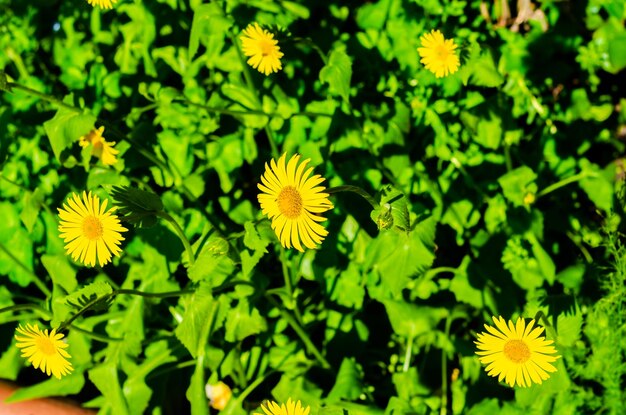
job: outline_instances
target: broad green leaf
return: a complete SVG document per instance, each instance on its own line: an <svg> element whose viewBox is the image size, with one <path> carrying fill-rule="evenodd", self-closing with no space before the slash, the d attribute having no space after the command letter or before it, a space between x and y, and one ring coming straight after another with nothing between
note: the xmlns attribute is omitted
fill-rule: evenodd
<svg viewBox="0 0 626 415"><path fill-rule="evenodd" d="M28 231L31 232L33 231L33 227L36 221L44 199L44 195L40 188L36 188L34 192L26 192L22 200L22 204L23 208L20 214L20 218L22 222Z"/></svg>
<svg viewBox="0 0 626 415"><path fill-rule="evenodd" d="M101 364L89 370L88 375L91 382L95 385L105 398L106 408L110 409L113 413L121 415L130 415L130 413L120 385L116 366L112 362Z"/></svg>
<svg viewBox="0 0 626 415"><path fill-rule="evenodd" d="M582 313L577 304L573 311L569 311L569 310L558 315L555 329L556 328L558 335L556 342L559 346L568 347L573 347L580 338L582 333L583 317Z"/></svg>
<svg viewBox="0 0 626 415"><path fill-rule="evenodd" d="M361 367L354 358L344 358L339 369L335 382L326 399L330 401L346 400L351 401L357 400L363 392L363 387L362 383L363 375L363 371Z"/></svg>
<svg viewBox="0 0 626 415"><path fill-rule="evenodd" d="M176 336L187 349L194 358L204 355L204 349L210 328L213 323L218 304L212 297L210 289L202 284L199 289L191 296L185 300L185 312L181 323L176 327L175 332Z"/></svg>
<svg viewBox="0 0 626 415"><path fill-rule="evenodd" d="M578 182L580 186L585 192L591 201L600 209L609 212L613 209L613 199L615 194L612 180L610 179L614 174L612 168L609 168L610 173L606 174L596 165L590 162L586 159L580 159L579 164L583 173L588 175Z"/></svg>
<svg viewBox="0 0 626 415"><path fill-rule="evenodd" d="M400 301L387 300L383 302L392 327L395 333L405 338L414 339L418 336L433 330L440 321L448 315L448 311L444 308L431 307L425 306L419 306Z"/></svg>
<svg viewBox="0 0 626 415"><path fill-rule="evenodd" d="M85 383L85 379L82 373L73 373L58 379L52 377L39 383L29 386L17 389L10 397L3 401L7 403L13 403L35 399L59 396L65 396L78 394L82 389Z"/></svg>
<svg viewBox="0 0 626 415"><path fill-rule="evenodd" d="M228 255L230 248L229 243L224 239L217 236L211 236L197 256L195 263L188 268L188 275L191 281L196 282L205 281L213 286L219 286L235 269L234 261Z"/></svg>
<svg viewBox="0 0 626 415"><path fill-rule="evenodd" d="M350 85L352 74L352 63L347 54L343 51L336 49L331 53L327 63L320 72L319 76L320 82L329 84L329 92L334 95L338 95L342 97L345 102L349 102L350 92Z"/></svg>
<svg viewBox="0 0 626 415"><path fill-rule="evenodd" d="M84 114L61 107L57 111L54 117L43 124L54 154L57 160L62 163L65 160L61 157L64 150L78 144L80 137L88 133L93 129L96 121L96 117L90 114ZM73 100L70 94L64 101L72 106Z"/></svg>
<svg viewBox="0 0 626 415"><path fill-rule="evenodd" d="M503 189L503 193L506 199L515 206L528 206L528 200L527 195L531 194L534 195L537 193L537 187L535 180L537 177L536 173L530 168L526 166L523 166L510 171L504 175L498 178L498 182Z"/></svg>
<svg viewBox="0 0 626 415"><path fill-rule="evenodd" d="M196 54L201 41L202 37L218 34L222 36L227 32L232 25L232 20L226 17L218 4L214 3L202 4L195 8L189 39L188 54L189 59L193 59Z"/></svg>
<svg viewBox="0 0 626 415"><path fill-rule="evenodd" d="M620 71L626 67L626 32L617 35L610 40L608 47L609 60L615 72L616 73ZM622 14L622 20L624 17Z"/></svg>
<svg viewBox="0 0 626 415"><path fill-rule="evenodd" d="M246 299L240 299L236 307L230 310L227 315L225 325L226 331L225 336L225 340L229 342L237 342L242 340L251 335L262 333L262 332L268 328L264 317L262 317L257 308L253 308Z"/></svg>
<svg viewBox="0 0 626 415"><path fill-rule="evenodd" d="M76 270L71 265L66 256L61 254L53 255L43 254L40 259L43 265L50 276L54 284L59 284L66 291L70 293L74 291L77 287Z"/></svg>

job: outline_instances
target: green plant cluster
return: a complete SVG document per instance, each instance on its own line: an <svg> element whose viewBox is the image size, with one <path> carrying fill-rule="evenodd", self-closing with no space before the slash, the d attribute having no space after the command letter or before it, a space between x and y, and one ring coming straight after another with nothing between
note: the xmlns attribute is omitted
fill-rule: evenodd
<svg viewBox="0 0 626 415"><path fill-rule="evenodd" d="M48 396L71 396L105 414L208 414L205 383L227 382L235 394L222 414L246 414L265 400L299 399L316 414L535 414L625 413L624 294L623 198L617 195L625 177L626 119L626 6L622 0L591 0L587 2L444 0L313 1L253 0L121 0L106 12L81 1L0 0L0 307L0 317L0 376L27 385L10 398L15 401ZM278 151L308 157L327 187L356 186L375 196L376 209L353 192L332 194L333 209L326 213L329 235L316 251L283 250L257 202L259 176ZM493 316L534 318L540 312L560 354L556 372L543 384L514 390L486 375L475 354L474 337ZM71 193L87 190L119 203L127 229L121 257L104 267L86 268L67 257L58 230L57 210ZM57 381L25 368L13 338L16 323L32 321L66 329L74 373ZM275 33L281 49L283 70L266 77L246 65L237 36L253 21ZM460 45L460 72L439 80L418 62L419 36L436 28ZM101 124L120 152L116 165L106 168L77 144L79 138Z"/></svg>

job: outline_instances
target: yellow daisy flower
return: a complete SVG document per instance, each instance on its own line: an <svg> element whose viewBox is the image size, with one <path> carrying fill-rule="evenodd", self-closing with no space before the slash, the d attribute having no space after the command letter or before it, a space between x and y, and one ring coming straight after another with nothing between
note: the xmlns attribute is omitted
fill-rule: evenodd
<svg viewBox="0 0 626 415"><path fill-rule="evenodd" d="M308 415L310 410L310 406L305 407L307 408L302 407L300 400L294 403L289 397L286 406L285 404L279 405L275 402L270 401L266 402L265 406L261 404L261 408L266 415ZM262 415L264 414L256 413L253 415Z"/></svg>
<svg viewBox="0 0 626 415"><path fill-rule="evenodd" d="M426 68L433 73L439 78L455 73L458 69L460 65L459 57L454 52L457 47L453 39L446 40L438 29L433 31L422 36L420 40L422 47L417 48L419 54L421 58L420 62L424 64Z"/></svg>
<svg viewBox="0 0 626 415"><path fill-rule="evenodd" d="M65 358L72 358L64 349L68 348L68 344L62 341L64 335L60 333L56 333L56 329L52 329L49 334L47 330L41 331L37 324L33 325L27 324L25 329L20 324L16 330L15 338L17 341L16 346L20 349L22 353L21 357L25 357L32 364L35 369L40 368L40 370L50 376L51 374L60 380L61 376L69 374L73 369L71 363Z"/></svg>
<svg viewBox="0 0 626 415"><path fill-rule="evenodd" d="M83 191L82 201L77 193L63 205L63 209L58 209L60 220L59 228L60 236L66 243L65 248L75 261L79 260L86 265L94 266L97 258L100 267L111 261L112 254L118 256L121 251L119 245L124 238L119 234L128 230L120 225L118 217L112 213L117 208L113 207L106 212L107 200L103 201L101 206L99 197Z"/></svg>
<svg viewBox="0 0 626 415"><path fill-rule="evenodd" d="M113 4L117 3L117 0L87 0L88 3L94 7L98 6L99 7L103 9L111 9L113 8Z"/></svg>
<svg viewBox="0 0 626 415"><path fill-rule="evenodd" d="M550 344L554 343L541 335L545 328L537 326L533 330L534 319L526 326L525 321L519 317L515 325L509 319L508 323L501 317L492 317L497 328L485 324L488 333L484 332L477 335L476 343L479 350L476 354L483 357L479 358L480 362L487 365L486 370L489 376L498 377L499 382L503 380L512 387L516 385L527 387L535 383L540 384L550 376L547 372L555 372L556 368L551 363L557 360L560 356L551 356L558 351Z"/></svg>
<svg viewBox="0 0 626 415"><path fill-rule="evenodd" d="M230 400L232 396L232 391L228 385L221 381L216 384L211 385L207 383L205 387L206 396L210 401L210 406L215 409L220 410L220 411L224 409Z"/></svg>
<svg viewBox="0 0 626 415"><path fill-rule="evenodd" d="M117 161L116 156L120 152L113 148L116 142L107 142L102 135L105 127L102 126L96 130L91 130L87 135L80 137L79 145L84 148L92 144L92 154L101 159L102 163L107 166L114 165Z"/></svg>
<svg viewBox="0 0 626 415"><path fill-rule="evenodd" d="M248 25L240 38L242 42L243 52L246 56L250 57L247 62L251 66L267 76L272 73L282 69L280 59L285 55L279 50L278 41L274 39L274 35L268 31L263 29L256 23Z"/></svg>
<svg viewBox="0 0 626 415"><path fill-rule="evenodd" d="M320 244L328 233L318 222L325 221L318 214L325 212L333 208L327 193L323 193L324 187L318 185L325 180L319 175L311 175L313 168L305 169L310 159L305 160L298 166L300 155L294 154L286 165L286 152L279 159L277 164L272 158L271 167L265 164L265 173L261 177L262 184L256 184L262 193L257 196L263 213L273 221L271 225L283 246L289 248L293 245L297 250L304 252L300 240L308 249L314 249L316 244Z"/></svg>

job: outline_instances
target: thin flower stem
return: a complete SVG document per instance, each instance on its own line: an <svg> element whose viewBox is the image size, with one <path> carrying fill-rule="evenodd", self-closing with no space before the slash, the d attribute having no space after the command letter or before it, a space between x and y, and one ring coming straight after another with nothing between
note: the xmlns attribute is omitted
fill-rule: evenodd
<svg viewBox="0 0 626 415"><path fill-rule="evenodd" d="M329 64L328 63L328 59L326 55L319 47L316 43L314 43L312 39L308 38L304 38L296 37L297 38L293 38L293 42L296 43L304 44L309 46L316 51L319 56L325 65Z"/></svg>
<svg viewBox="0 0 626 415"><path fill-rule="evenodd" d="M243 402L247 396L251 393L270 376L277 372L274 370L272 370L262 376L257 377L256 379L241 392L237 398L240 402Z"/></svg>
<svg viewBox="0 0 626 415"><path fill-rule="evenodd" d="M320 352L316 347L307 334L293 317L284 309L270 296L266 296L271 303L278 309L281 315L296 333L301 340L304 344L306 348L317 360L323 368L328 369L332 367L326 359Z"/></svg>
<svg viewBox="0 0 626 415"><path fill-rule="evenodd" d="M589 177L598 177L598 174L594 172L585 171L565 179L559 181L543 189L536 194L536 199L537 199L563 187L567 185L583 179Z"/></svg>
<svg viewBox="0 0 626 415"><path fill-rule="evenodd" d="M36 304L19 304L0 308L0 314L5 312L18 311L27 310L31 310L39 312L43 314L47 317L51 317L51 313L43 308Z"/></svg>
<svg viewBox="0 0 626 415"><path fill-rule="evenodd" d="M281 245L280 250L280 258L282 269L283 276L285 283L285 287L287 291L291 304L288 305L288 308L293 310L297 320L302 325L302 318L300 312L298 308L297 301L294 294L293 285L291 280L291 276L287 264L286 251Z"/></svg>
<svg viewBox="0 0 626 415"><path fill-rule="evenodd" d="M55 105L75 112L82 113L85 111L81 109L72 105L67 104L60 100L52 96L21 85L18 83L10 82L6 85L9 89L13 89L20 90L34 96L51 103Z"/></svg>
<svg viewBox="0 0 626 415"><path fill-rule="evenodd" d="M414 336L409 336L407 339L407 344L403 365L403 372L407 372L409 370L411 357L412 355L412 351L414 340Z"/></svg>
<svg viewBox="0 0 626 415"><path fill-rule="evenodd" d="M93 339L94 340L99 341L104 343L115 342L120 342L124 340L123 338L105 336L105 335L98 334L88 330L83 329L75 325L70 325L71 329L79 332Z"/></svg>
<svg viewBox="0 0 626 415"><path fill-rule="evenodd" d="M341 192L352 192L357 194L365 199L372 207L376 209L380 207L380 205L371 195L361 188L356 186L348 185L341 185L343 186L338 186L326 189L326 192L330 194Z"/></svg>
<svg viewBox="0 0 626 415"><path fill-rule="evenodd" d="M256 87L251 76L248 66L235 37L232 33L229 33L229 37L236 51L242 66L244 77L249 90L251 91L255 99L258 108L262 109L262 106L259 92ZM272 154L275 159L279 159L279 151L272 131L268 123L265 124L264 129L268 138Z"/></svg>
<svg viewBox="0 0 626 415"><path fill-rule="evenodd" d="M183 230L173 217L167 213L163 211L158 211L156 215L168 221L173 227L179 238L183 244L187 252L189 259L189 263L191 267L195 262L195 255L189 241L185 235Z"/></svg>
<svg viewBox="0 0 626 415"><path fill-rule="evenodd" d="M27 273L28 273L34 283L46 297L50 297L51 293L44 283L37 275L24 264L9 250L0 242L0 250L7 254L16 264L19 268L23 269Z"/></svg>

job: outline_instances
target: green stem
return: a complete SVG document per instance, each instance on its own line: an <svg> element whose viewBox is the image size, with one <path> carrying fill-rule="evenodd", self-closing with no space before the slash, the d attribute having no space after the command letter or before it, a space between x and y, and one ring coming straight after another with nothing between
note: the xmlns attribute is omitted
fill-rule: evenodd
<svg viewBox="0 0 626 415"><path fill-rule="evenodd" d="M413 344L414 340L414 336L411 336L407 338L407 344L404 361L403 364L403 372L407 372L409 370L412 353Z"/></svg>
<svg viewBox="0 0 626 415"><path fill-rule="evenodd" d="M442 399L440 411L440 415L446 415L447 411L448 403L448 381L447 360L446 353L444 348L442 348L442 359L441 363L442 367ZM452 320L450 314L446 319L445 332L446 338L450 338L449 337L450 328Z"/></svg>
<svg viewBox="0 0 626 415"><path fill-rule="evenodd" d="M307 334L300 326L296 320L285 310L271 297L267 296L268 300L278 309L281 315L287 322L296 333L301 340L304 344L307 350L315 357L322 367L326 369L330 369L331 365L316 347Z"/></svg>
<svg viewBox="0 0 626 415"><path fill-rule="evenodd" d="M283 276L285 283L285 287L290 300L290 304L288 304L288 308L294 311L296 318L301 325L302 323L302 318L297 304L297 300L295 297L290 273L287 264L286 251L281 245L280 250L280 258Z"/></svg>
<svg viewBox="0 0 626 415"><path fill-rule="evenodd" d="M583 179L589 177L597 177L598 173L585 171L577 174L568 178L561 180L543 189L536 194L536 199L546 195L567 185Z"/></svg>
<svg viewBox="0 0 626 415"><path fill-rule="evenodd" d="M6 312L16 311L29 310L33 310L41 313L45 315L47 317L51 316L49 312L38 305L34 304L17 304L19 305L15 305L4 307L5 308L0 308L0 314Z"/></svg>
<svg viewBox="0 0 626 415"><path fill-rule="evenodd" d="M546 334L549 330L550 332L554 339L558 339L558 336L556 331L550 323L547 318L543 312L543 311L539 310L536 314L534 319L537 323L541 320L546 328Z"/></svg>
<svg viewBox="0 0 626 415"><path fill-rule="evenodd" d="M259 96L259 92L253 82L246 60L239 47L236 39L232 33L229 33L229 37L236 51L242 66L244 78L249 90L251 91L255 99L257 105L259 109L262 109L262 105ZM275 159L279 159L279 153L273 133L270 128L269 122L265 124L264 129L268 138L272 154Z"/></svg>
<svg viewBox="0 0 626 415"><path fill-rule="evenodd" d="M14 89L22 91L58 106L78 113L83 113L83 110L77 107L67 104L60 100L52 96L21 85L17 83L13 82L9 82L6 86L10 89Z"/></svg>
<svg viewBox="0 0 626 415"><path fill-rule="evenodd" d="M168 221L173 227L177 235L183 244L187 252L189 258L189 262L190 266L194 264L195 260L195 256L193 250L189 241L185 235L183 230L171 215L163 211L159 211L156 215Z"/></svg>
<svg viewBox="0 0 626 415"><path fill-rule="evenodd" d="M376 209L380 207L380 205L371 195L361 188L356 186L348 185L341 185L343 186L338 186L326 189L326 192L330 194L341 192L352 192L357 194L365 199L372 207Z"/></svg>
<svg viewBox="0 0 626 415"><path fill-rule="evenodd" d="M0 251L2 251L14 261L16 265L27 273L31 278L34 283L46 297L50 297L51 293L50 291L37 275L24 264L9 250L0 242Z"/></svg>
<svg viewBox="0 0 626 415"><path fill-rule="evenodd" d="M276 372L277 371L273 370L259 377L258 377L249 385L241 392L237 398L240 402L243 402L248 395L253 391L270 376Z"/></svg>
<svg viewBox="0 0 626 415"><path fill-rule="evenodd" d="M106 335L101 335L81 328L75 325L70 325L71 329L79 332L93 339L94 340L99 341L104 343L117 342L121 342L125 339L122 338L105 336Z"/></svg>
<svg viewBox="0 0 626 415"><path fill-rule="evenodd" d="M319 47L312 39L308 38L304 38L296 37L291 40L295 43L299 43L307 45L314 49L320 57L324 64L324 65L328 65L328 61L327 57Z"/></svg>

